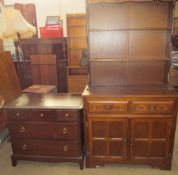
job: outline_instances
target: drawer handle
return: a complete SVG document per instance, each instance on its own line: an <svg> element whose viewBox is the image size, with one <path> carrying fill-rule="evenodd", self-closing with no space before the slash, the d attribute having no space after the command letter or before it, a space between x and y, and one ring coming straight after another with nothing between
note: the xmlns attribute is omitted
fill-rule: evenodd
<svg viewBox="0 0 178 175"><path fill-rule="evenodd" d="M68 151L69 150L68 146L64 146L63 149L64 151Z"/></svg>
<svg viewBox="0 0 178 175"><path fill-rule="evenodd" d="M42 114L41 112L40 117L43 118L44 116L43 112Z"/></svg>
<svg viewBox="0 0 178 175"><path fill-rule="evenodd" d="M68 119L69 115L67 112L65 115L66 119Z"/></svg>
<svg viewBox="0 0 178 175"><path fill-rule="evenodd" d="M67 128L63 128L63 134L66 134L68 132Z"/></svg>
<svg viewBox="0 0 178 175"><path fill-rule="evenodd" d="M151 105L150 107L150 111L151 113L154 112L152 113L156 112L156 106L155 105Z"/></svg>
<svg viewBox="0 0 178 175"><path fill-rule="evenodd" d="M25 127L21 127L20 130L21 133L24 133L26 131Z"/></svg>
<svg viewBox="0 0 178 175"><path fill-rule="evenodd" d="M16 113L16 116L19 117L20 115L20 113Z"/></svg>
<svg viewBox="0 0 178 175"><path fill-rule="evenodd" d="M27 150L27 145L25 143L22 148L23 151Z"/></svg>

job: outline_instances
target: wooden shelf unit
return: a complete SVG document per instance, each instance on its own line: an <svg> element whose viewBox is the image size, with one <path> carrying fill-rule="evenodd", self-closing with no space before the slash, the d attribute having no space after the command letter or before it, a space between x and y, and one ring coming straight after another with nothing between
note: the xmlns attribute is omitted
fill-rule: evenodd
<svg viewBox="0 0 178 175"><path fill-rule="evenodd" d="M89 38L90 60L90 68L91 72L90 77L90 85L94 86L97 85L119 85L126 86L132 84L143 84L154 83L158 84L167 83L167 78L163 77L169 72L170 50L169 42L170 42L172 18L171 14L173 7L172 3L159 1L156 6L156 2L133 2L117 3L118 1L110 1L115 3L109 3L102 1L91 1L88 4L88 30ZM144 82L142 72L147 75ZM115 62L114 66L112 62ZM136 71L136 73L132 73Z"/></svg>
<svg viewBox="0 0 178 175"><path fill-rule="evenodd" d="M82 53L82 50L87 48L86 21L86 15L84 14L69 14L66 16L67 20L67 24L68 42L68 92L71 93L82 93L88 81L88 73L87 69L80 66L80 61Z"/></svg>
<svg viewBox="0 0 178 175"><path fill-rule="evenodd" d="M89 168L111 163L140 164L150 165L162 169L170 170L172 161L174 140L176 124L178 95L174 89L168 87L167 83L170 64L170 52L171 28L172 24L174 3L173 1L113 0L87 0L88 37L89 51L89 61L90 67L89 72L90 82L83 93L84 103L85 140L86 160L86 167Z"/></svg>

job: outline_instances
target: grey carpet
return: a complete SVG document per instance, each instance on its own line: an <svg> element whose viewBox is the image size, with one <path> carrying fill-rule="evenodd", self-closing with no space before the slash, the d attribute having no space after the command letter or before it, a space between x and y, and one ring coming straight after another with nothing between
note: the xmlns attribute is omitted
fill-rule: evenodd
<svg viewBox="0 0 178 175"><path fill-rule="evenodd" d="M18 163L16 167L12 167L10 158L11 152L11 146L9 142L6 142L1 145L0 146L0 175L178 175L178 128L177 130L175 138L176 137L174 148L174 152L172 166L172 170L170 171L166 171L160 170L157 168L151 168L150 166L146 166L124 165L106 165L102 167L98 167L95 169L87 169L81 170L79 169L79 165L74 163L50 163L38 162L22 161L18 161Z"/></svg>

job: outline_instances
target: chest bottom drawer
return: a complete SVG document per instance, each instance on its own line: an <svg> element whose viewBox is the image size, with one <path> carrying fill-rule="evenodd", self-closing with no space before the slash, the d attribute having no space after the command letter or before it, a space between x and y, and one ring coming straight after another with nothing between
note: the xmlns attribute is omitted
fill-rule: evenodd
<svg viewBox="0 0 178 175"><path fill-rule="evenodd" d="M63 142L57 141L39 140L14 140L12 144L14 154L32 155L53 156L69 157L76 156L80 156L81 152L81 147L79 143L77 142Z"/></svg>

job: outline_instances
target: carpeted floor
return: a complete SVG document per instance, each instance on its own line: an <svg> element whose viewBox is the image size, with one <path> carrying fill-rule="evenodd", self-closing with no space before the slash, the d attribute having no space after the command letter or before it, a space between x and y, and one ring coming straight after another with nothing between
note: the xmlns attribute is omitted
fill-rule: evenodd
<svg viewBox="0 0 178 175"><path fill-rule="evenodd" d="M12 167L10 158L11 152L11 146L9 142L3 143L0 147L0 175L178 175L178 130L177 128L176 139L174 149L174 153L172 166L172 170L170 171L166 171L160 170L157 168L152 168L148 166L123 165L106 165L102 167L98 167L94 169L87 169L81 170L79 169L79 165L74 163L48 163L38 162L22 161L18 161L18 163L16 167Z"/></svg>

